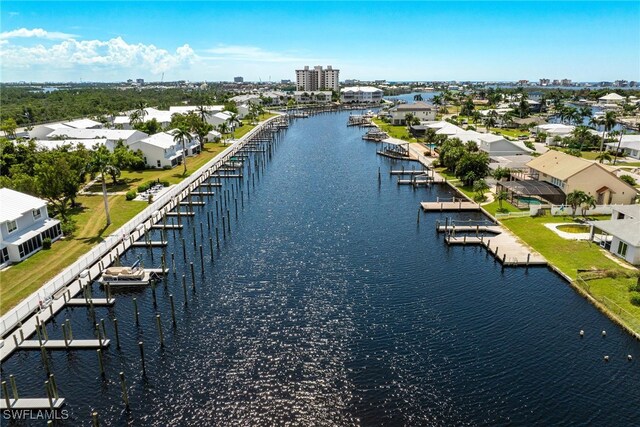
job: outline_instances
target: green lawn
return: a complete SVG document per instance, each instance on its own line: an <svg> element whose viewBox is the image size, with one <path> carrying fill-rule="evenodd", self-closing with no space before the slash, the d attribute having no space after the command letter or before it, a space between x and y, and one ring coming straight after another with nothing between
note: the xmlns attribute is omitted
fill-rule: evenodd
<svg viewBox="0 0 640 427"><path fill-rule="evenodd" d="M243 136L256 126L255 124L251 124L247 122L243 121L243 125L236 129L234 133L234 137L237 139L241 138ZM261 115L260 114L259 121L263 121L269 118L276 116L276 114L272 113L265 113Z"/></svg>
<svg viewBox="0 0 640 427"><path fill-rule="evenodd" d="M377 118L373 118L372 121L383 131L387 133L391 137L399 139L410 142L417 142L417 139L410 134L406 126L402 125L397 126L389 124Z"/></svg>
<svg viewBox="0 0 640 427"><path fill-rule="evenodd" d="M606 257L598 245L584 241L575 241L562 238L544 226L545 223L573 223L573 218L569 216L543 216L541 217L527 217L503 219L503 224L545 257L548 261L556 266L571 278L576 279L578 269L617 269L621 268L618 264Z"/></svg>
<svg viewBox="0 0 640 427"><path fill-rule="evenodd" d="M490 128L491 132L495 132L500 134L504 136L507 136L516 140L519 136L524 135L528 137L530 136L530 131L526 130L515 129L499 128Z"/></svg>
<svg viewBox="0 0 640 427"><path fill-rule="evenodd" d="M632 329L640 334L640 307L631 304L630 299L631 293L628 288L637 283L637 278L630 278L618 277L616 278L604 278L577 282L582 288L586 290L599 301L605 305L625 322Z"/></svg>
<svg viewBox="0 0 640 427"><path fill-rule="evenodd" d="M77 222L77 229L73 237L67 237L54 243L50 250L42 250L20 263L14 265L0 273L0 314L3 314L79 258L90 249L127 222L147 206L147 202L126 201L125 196L112 194L108 197L112 224L105 229L106 219L103 206L103 199L101 195L81 196L77 199L78 206L71 211L71 218ZM108 177L108 192L121 192L131 190L148 181L167 181L173 184L177 184L204 165L228 146L220 143L207 143L204 150L198 156L186 158L187 174L183 175L183 165L168 170L160 169L151 169L140 171L123 171L118 184L114 186ZM236 133L236 139L246 133L256 125L243 125ZM91 190L101 192L101 184L93 185ZM268 113L261 117L261 121L275 114Z"/></svg>
<svg viewBox="0 0 640 427"><path fill-rule="evenodd" d="M0 273L0 313L4 314L12 307L36 290L66 267L74 262L82 255L128 221L148 205L144 202L126 201L124 195L113 195L109 197L110 212L112 222L110 226L105 228L106 222L102 195L79 196L76 202L80 205L71 211L71 218L77 222L77 230L73 238L65 238L54 243L50 250L42 250L20 263L14 265Z"/></svg>

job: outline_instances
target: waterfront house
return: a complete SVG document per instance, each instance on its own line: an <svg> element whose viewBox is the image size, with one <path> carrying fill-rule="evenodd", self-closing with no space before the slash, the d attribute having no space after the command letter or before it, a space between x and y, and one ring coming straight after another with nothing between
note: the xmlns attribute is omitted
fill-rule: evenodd
<svg viewBox="0 0 640 427"><path fill-rule="evenodd" d="M370 86L353 86L340 89L340 99L342 104L361 103L381 103L384 92L381 89Z"/></svg>
<svg viewBox="0 0 640 427"><path fill-rule="evenodd" d="M174 141L174 135L170 132L161 132L147 137L131 144L130 148L134 151L138 149L142 151L145 164L151 168L172 168L182 163L182 146L181 142ZM197 155L200 151L200 143L195 139L191 139L186 145L186 156Z"/></svg>
<svg viewBox="0 0 640 427"><path fill-rule="evenodd" d="M621 104L625 102L625 97L622 96L616 93L613 93L613 92L598 98L598 103L601 104L607 105L608 104Z"/></svg>
<svg viewBox="0 0 640 427"><path fill-rule="evenodd" d="M620 179L602 164L577 157L554 150L550 150L527 163L529 170L529 178L534 180L547 182L561 189L565 195L575 190L580 190L594 197L598 205L621 204L632 204L637 195L637 189Z"/></svg>
<svg viewBox="0 0 640 427"><path fill-rule="evenodd" d="M89 150L93 149L96 146L105 145L109 151L113 151L115 144L105 138L98 138L94 139L67 139L45 140L36 140L37 147L47 150L52 150L64 146L76 147L80 145Z"/></svg>
<svg viewBox="0 0 640 427"><path fill-rule="evenodd" d="M0 267L13 263L22 261L42 248L44 239L49 238L53 242L62 236L60 221L48 217L47 201L3 187L0 191Z"/></svg>
<svg viewBox="0 0 640 427"><path fill-rule="evenodd" d="M148 136L146 133L136 130L101 129L79 129L67 127L58 129L48 134L47 139L69 139L78 140L82 139L86 140L101 139L105 139L110 146L113 147L118 141L122 140L127 146Z"/></svg>
<svg viewBox="0 0 640 427"><path fill-rule="evenodd" d="M630 205L612 206L612 212L610 220L598 221L590 221L591 228L590 233L591 240L599 242L601 246L608 249L611 253L624 259L628 262L634 265L640 265L640 205Z"/></svg>
<svg viewBox="0 0 640 427"><path fill-rule="evenodd" d="M422 121L431 121L435 120L436 114L436 107L424 102L401 104L395 107L390 110L392 125L405 125L406 114L410 114Z"/></svg>
<svg viewBox="0 0 640 427"><path fill-rule="evenodd" d="M545 141L546 145L557 145L556 143L558 139L562 139L571 136L576 126L571 125L567 125L558 123L550 123L548 124L541 124L533 127L530 131L534 134L544 133L548 136Z"/></svg>
<svg viewBox="0 0 640 427"><path fill-rule="evenodd" d="M619 141L607 143L606 144L607 149L612 152L620 151L622 156L626 156L634 158L640 160L640 135L622 135L619 139Z"/></svg>
<svg viewBox="0 0 640 427"><path fill-rule="evenodd" d="M477 136L474 140L478 145L479 149L489 154L490 157L526 155L529 155L535 151L530 149L521 141L513 141L505 139L503 136L493 134L481 133L476 132Z"/></svg>
<svg viewBox="0 0 640 427"><path fill-rule="evenodd" d="M332 95L332 91L309 91L311 92L303 91L294 91L292 94L294 99L298 104L319 103L327 103L331 102Z"/></svg>

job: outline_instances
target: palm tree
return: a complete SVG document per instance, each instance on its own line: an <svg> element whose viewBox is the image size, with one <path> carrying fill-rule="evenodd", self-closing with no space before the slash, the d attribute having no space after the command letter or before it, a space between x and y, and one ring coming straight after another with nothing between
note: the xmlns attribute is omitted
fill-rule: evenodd
<svg viewBox="0 0 640 427"><path fill-rule="evenodd" d="M208 108L204 105L201 105L197 106L196 111L202 122L206 122L207 117L213 114L213 112Z"/></svg>
<svg viewBox="0 0 640 427"><path fill-rule="evenodd" d="M443 100L441 95L436 95L432 98L432 102L436 107L436 115L438 112L438 107L442 106L443 104Z"/></svg>
<svg viewBox="0 0 640 427"><path fill-rule="evenodd" d="M236 125L241 125L241 122L237 113L232 112L227 120L231 129L232 134L232 138L234 138L235 131Z"/></svg>
<svg viewBox="0 0 640 427"><path fill-rule="evenodd" d="M496 196L496 197L498 201L500 211L501 210L503 210L503 201L508 199L508 193L505 191L499 191Z"/></svg>
<svg viewBox="0 0 640 427"><path fill-rule="evenodd" d="M475 110L472 113L471 117L475 125L479 120L480 122L481 116L481 115L479 111Z"/></svg>
<svg viewBox="0 0 640 427"><path fill-rule="evenodd" d="M603 126L603 131L601 143L600 148L600 152L603 152L605 139L606 135L616 124L616 112L610 111L605 113L605 116L602 118L601 123Z"/></svg>
<svg viewBox="0 0 640 427"><path fill-rule="evenodd" d="M184 168L183 175L186 175L187 171L186 158L186 143L191 140L191 135L187 129L183 127L179 127L174 129L172 133L174 142L180 142L182 146L182 159Z"/></svg>
<svg viewBox="0 0 640 427"><path fill-rule="evenodd" d="M87 168L91 173L100 173L101 177L106 220L106 226L108 227L111 223L109 209L105 174L115 173L114 169L118 170L113 164L113 158L112 154L105 145L100 145L98 146L94 146L94 150L91 153L90 161ZM119 175L119 169L117 174Z"/></svg>
<svg viewBox="0 0 640 427"><path fill-rule="evenodd" d="M406 113L404 119L405 119L405 123L408 128L412 123L415 116L411 113Z"/></svg>
<svg viewBox="0 0 640 427"><path fill-rule="evenodd" d="M572 133L574 138L580 142L580 151L582 151L584 143L584 141L588 139L590 136L589 128L585 126L576 126Z"/></svg>
<svg viewBox="0 0 640 427"><path fill-rule="evenodd" d="M577 207L581 205L587 196L585 192L581 190L575 190L566 195L566 203L572 207L572 216L575 216L576 211Z"/></svg>
<svg viewBox="0 0 640 427"><path fill-rule="evenodd" d="M226 121L218 125L218 130L222 135L223 141L224 139L224 135L229 133L229 126L227 122Z"/></svg>
<svg viewBox="0 0 640 427"><path fill-rule="evenodd" d="M593 116L589 119L588 125L594 129L598 129L596 128L600 125L600 121L597 117Z"/></svg>
<svg viewBox="0 0 640 427"><path fill-rule="evenodd" d="M604 161L611 163L613 158L610 152L606 151L602 151L594 158L600 162L598 163L604 163Z"/></svg>
<svg viewBox="0 0 640 427"><path fill-rule="evenodd" d="M491 127L496 127L497 122L496 121L495 117L491 115L489 115L484 121L487 133L489 133Z"/></svg>
<svg viewBox="0 0 640 427"><path fill-rule="evenodd" d="M147 105L143 101L139 101L141 102L138 102L136 108L130 115L130 124L132 125L144 122L144 118L149 113L146 111Z"/></svg>
<svg viewBox="0 0 640 427"><path fill-rule="evenodd" d="M595 208L597 204L596 200L593 196L589 194L585 194L585 195L581 203L582 213L584 217L586 212L589 208Z"/></svg>
<svg viewBox="0 0 640 427"><path fill-rule="evenodd" d="M414 100L414 101L418 102L423 101L423 98L421 94L416 94L416 96L415 94L413 98Z"/></svg>

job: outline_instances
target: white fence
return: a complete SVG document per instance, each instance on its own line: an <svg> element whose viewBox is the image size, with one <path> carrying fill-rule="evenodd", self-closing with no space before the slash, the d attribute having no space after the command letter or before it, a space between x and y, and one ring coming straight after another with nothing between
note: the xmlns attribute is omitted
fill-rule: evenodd
<svg viewBox="0 0 640 427"><path fill-rule="evenodd" d="M612 212L612 208L621 205L598 205L594 208L589 208L583 212L582 207L578 206L574 212L573 208L568 205L551 205L551 214L555 216L570 215L610 215Z"/></svg>
<svg viewBox="0 0 640 427"><path fill-rule="evenodd" d="M78 277L80 273L97 262L122 242L122 236L131 234L140 225L160 214L159 210L186 189L197 180L209 169L220 166L227 158L232 156L243 146L245 142L259 132L264 125L280 117L275 116L258 125L183 181L172 188L128 222L109 236L105 240L64 270L27 298L0 318L0 336L4 337L7 332L16 326L38 308L40 302L53 296L57 291L66 286Z"/></svg>

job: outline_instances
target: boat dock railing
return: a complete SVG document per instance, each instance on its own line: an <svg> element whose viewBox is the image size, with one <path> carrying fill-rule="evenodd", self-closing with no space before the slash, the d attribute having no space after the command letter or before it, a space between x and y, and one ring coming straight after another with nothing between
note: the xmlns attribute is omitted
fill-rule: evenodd
<svg viewBox="0 0 640 427"><path fill-rule="evenodd" d="M122 243L124 237L133 234L139 234L138 227L152 219L152 223L162 216L162 209L173 202L175 198L188 189L205 175L209 175L229 161L249 141L256 136L272 123L278 126L281 121L288 119L284 115L280 114L264 121L250 131L212 159L191 175L168 191L132 219L117 230L103 241L77 260L16 306L10 310L0 318L0 336L4 338L7 333L20 324L23 320L42 307L43 302L54 295L59 290L74 281L88 268L98 262L118 245Z"/></svg>

